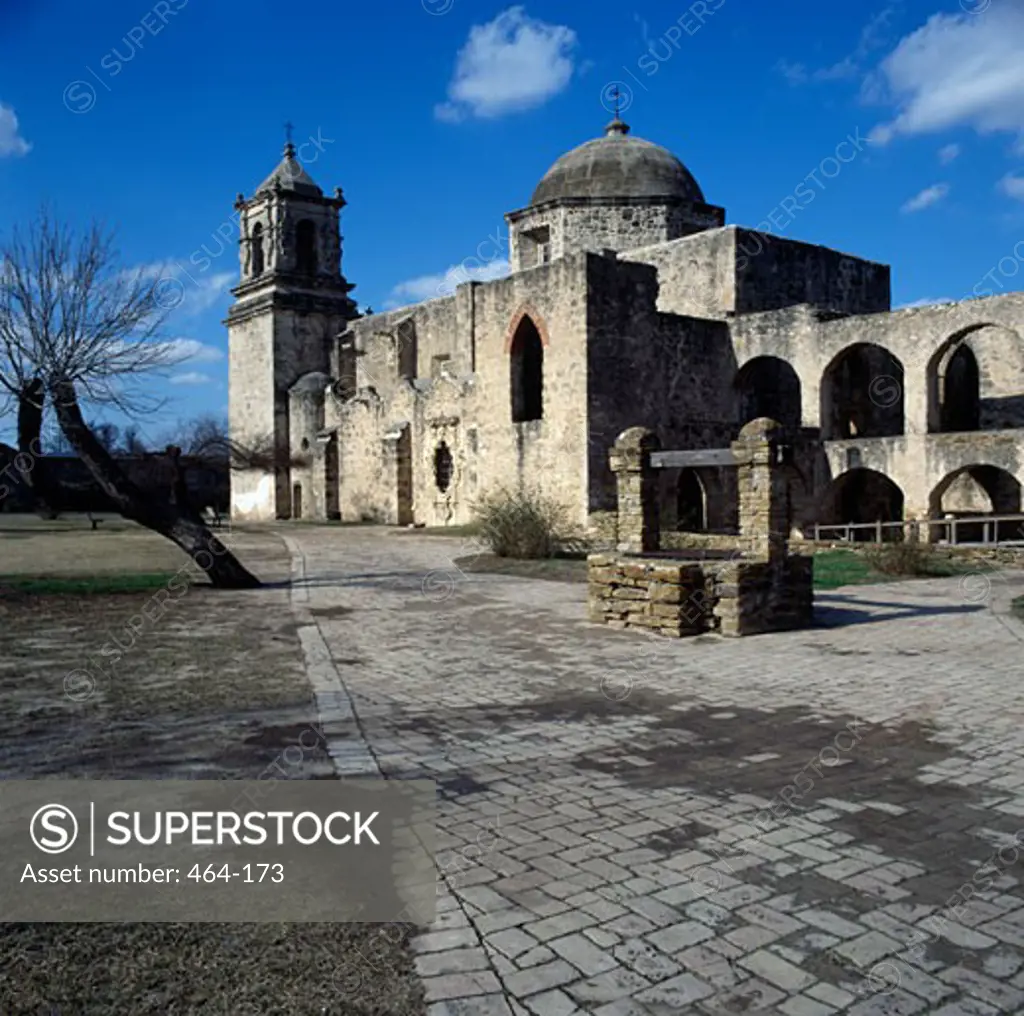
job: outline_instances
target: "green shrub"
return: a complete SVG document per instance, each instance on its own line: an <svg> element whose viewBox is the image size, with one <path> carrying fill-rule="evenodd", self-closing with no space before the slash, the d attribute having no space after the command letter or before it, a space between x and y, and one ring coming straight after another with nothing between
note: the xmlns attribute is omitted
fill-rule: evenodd
<svg viewBox="0 0 1024 1016"><path fill-rule="evenodd" d="M560 534L566 530L567 512L563 506L532 491L515 491L505 488L500 488L482 498L474 507L475 519L479 526L480 536L493 553L500 557L527 559L551 558L557 555L561 546Z"/></svg>

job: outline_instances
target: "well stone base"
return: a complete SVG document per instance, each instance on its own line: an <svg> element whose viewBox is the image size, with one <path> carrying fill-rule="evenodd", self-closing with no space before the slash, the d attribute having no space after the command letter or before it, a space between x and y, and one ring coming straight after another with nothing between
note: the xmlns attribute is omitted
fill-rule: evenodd
<svg viewBox="0 0 1024 1016"><path fill-rule="evenodd" d="M603 554L588 557L589 589L588 608L591 621L616 628L640 628L674 638L710 633L737 636L809 627L813 620L813 559L808 556L785 555L771 560L752 558L704 561Z"/></svg>

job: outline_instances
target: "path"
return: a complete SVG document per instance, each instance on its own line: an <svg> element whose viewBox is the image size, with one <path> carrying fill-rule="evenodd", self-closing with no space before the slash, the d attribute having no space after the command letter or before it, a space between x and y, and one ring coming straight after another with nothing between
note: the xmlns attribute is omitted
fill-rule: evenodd
<svg viewBox="0 0 1024 1016"><path fill-rule="evenodd" d="M1005 614L1010 597L1024 591L1024 576L917 581L821 594L818 629L742 640L664 640L599 629L583 621L582 586L456 572L451 559L468 552L458 541L364 529L288 529L306 577L297 591L341 681L340 754L393 777L436 778L442 793L440 862L455 889L440 900L438 924L415 942L431 1015L640 1016L687 1013L875 1014L1024 1012L1024 894L1017 844L1024 843L1024 625Z"/></svg>

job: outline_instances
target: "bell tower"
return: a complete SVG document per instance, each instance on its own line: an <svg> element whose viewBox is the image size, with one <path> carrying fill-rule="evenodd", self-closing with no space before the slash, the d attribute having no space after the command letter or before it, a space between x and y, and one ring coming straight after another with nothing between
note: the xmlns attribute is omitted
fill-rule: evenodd
<svg viewBox="0 0 1024 1016"><path fill-rule="evenodd" d="M291 516L289 414L289 389L304 374L330 371L330 348L349 320L359 316L342 269L340 212L346 203L340 187L328 198L304 169L289 138L280 163L249 199L240 193L234 206L239 220L241 277L226 322L229 334L229 433L235 454L231 476L231 518L258 522Z"/></svg>

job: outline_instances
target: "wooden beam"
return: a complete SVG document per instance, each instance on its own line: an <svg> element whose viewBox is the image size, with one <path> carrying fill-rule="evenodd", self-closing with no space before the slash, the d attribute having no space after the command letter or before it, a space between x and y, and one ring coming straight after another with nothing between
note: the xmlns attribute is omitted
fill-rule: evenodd
<svg viewBox="0 0 1024 1016"><path fill-rule="evenodd" d="M731 449L711 449L707 450L675 451L656 452L651 454L651 467L656 468L686 468L736 466L736 460Z"/></svg>

